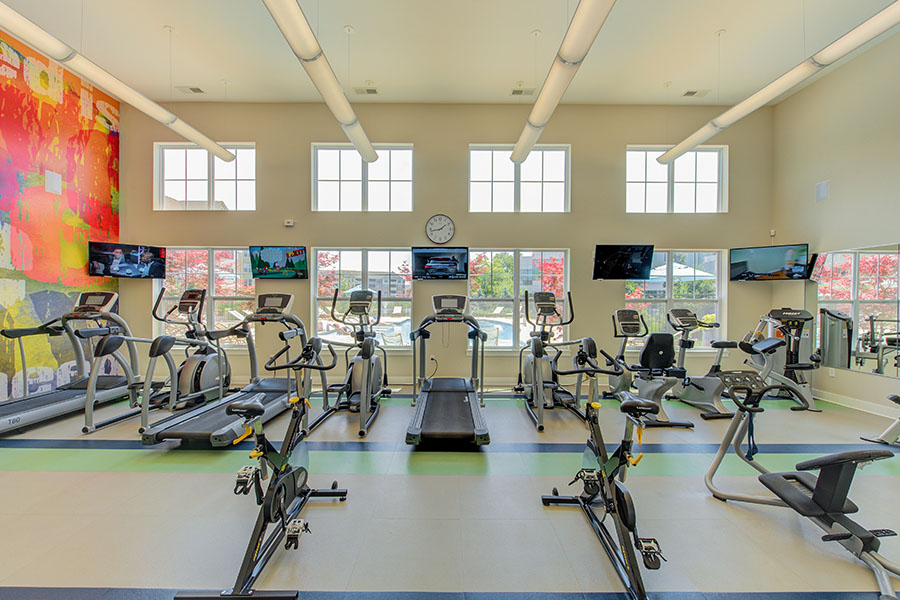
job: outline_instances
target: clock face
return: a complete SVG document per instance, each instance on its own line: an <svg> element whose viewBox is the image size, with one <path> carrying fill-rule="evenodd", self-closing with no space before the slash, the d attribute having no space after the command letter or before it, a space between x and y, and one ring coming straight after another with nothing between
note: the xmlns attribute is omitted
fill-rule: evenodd
<svg viewBox="0 0 900 600"><path fill-rule="evenodd" d="M451 240L455 232L455 225L451 218L442 214L437 214L428 219L426 226L426 233L429 239L434 243L443 244Z"/></svg>

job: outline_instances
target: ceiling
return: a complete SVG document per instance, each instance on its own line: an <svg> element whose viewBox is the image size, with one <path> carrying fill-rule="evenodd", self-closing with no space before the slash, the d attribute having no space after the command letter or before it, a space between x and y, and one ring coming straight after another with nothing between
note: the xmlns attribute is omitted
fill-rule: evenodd
<svg viewBox="0 0 900 600"><path fill-rule="evenodd" d="M303 0L299 1L351 102L502 103L531 103L534 97L510 95L513 87L539 88L563 37L578 0ZM892 2L880 0L619 0L562 102L567 103L733 105ZM274 102L319 101L319 97L260 0L2 0L150 98L159 101L221 101ZM375 96L359 96L352 88L369 85L378 88ZM205 93L187 96L174 86L197 86ZM685 90L710 90L704 97L684 98Z"/></svg>

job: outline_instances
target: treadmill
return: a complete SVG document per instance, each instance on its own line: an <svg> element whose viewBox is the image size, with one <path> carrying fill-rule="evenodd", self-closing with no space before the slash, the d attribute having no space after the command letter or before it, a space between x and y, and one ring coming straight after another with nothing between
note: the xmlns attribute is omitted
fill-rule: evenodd
<svg viewBox="0 0 900 600"><path fill-rule="evenodd" d="M260 417L263 424L289 408L289 400L298 393L293 377L277 377L259 378L258 373L256 349L250 329L251 324L264 324L275 323L283 326L282 338L299 336L301 347L307 343L307 334L302 321L290 312L294 297L290 294L266 293L257 295L257 303L255 311L233 327L223 330L210 331L206 334L212 341L231 336L247 338L251 373L251 383L237 392L197 408L162 419L141 432L143 445L153 445L169 440L176 440L215 447L229 447L245 433L244 419L240 416L227 414L226 408L230 403L247 401L260 394L265 411ZM327 386L322 372L323 390ZM306 383L310 381L308 373Z"/></svg>
<svg viewBox="0 0 900 600"><path fill-rule="evenodd" d="M24 397L0 403L0 435L85 409L89 378L86 367L93 359L93 339L111 333L118 333L131 337L131 331L126 321L111 310L118 300L118 293L105 291L81 292L73 309L56 319L32 328L0 329L0 336L17 342L22 365ZM72 382L58 386L55 390L33 394L29 393L27 377L28 369L23 338L44 334L50 337L66 336L74 349L77 372L77 378ZM123 370L124 376L101 375L97 377L95 403L100 404L127 398L130 394L129 385L140 368L135 343L130 343L126 345L128 353L128 361L119 351L112 354ZM96 326L91 328L76 328L76 323L86 321Z"/></svg>
<svg viewBox="0 0 900 600"><path fill-rule="evenodd" d="M432 297L433 313L425 317L416 330L410 333L413 351L413 371L419 373L414 379L413 404L415 411L406 434L406 444L417 445L430 443L486 445L490 443L490 437L481 409L484 405L483 378L483 345L487 337L474 317L465 313L467 298L461 295L437 295ZM431 335L427 328L435 323L463 323L469 327L468 337L472 342L472 364L470 377L426 377L427 340ZM416 341L420 344L417 352Z"/></svg>

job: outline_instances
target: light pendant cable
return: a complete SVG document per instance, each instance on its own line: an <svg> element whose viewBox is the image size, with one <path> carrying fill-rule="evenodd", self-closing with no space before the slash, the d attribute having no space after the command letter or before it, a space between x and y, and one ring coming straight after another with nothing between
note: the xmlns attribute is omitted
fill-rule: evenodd
<svg viewBox="0 0 900 600"><path fill-rule="evenodd" d="M286 40L347 137L353 144L365 162L374 162L378 157L376 151L366 135L319 44L297 0L262 0Z"/></svg>
<svg viewBox="0 0 900 600"><path fill-rule="evenodd" d="M524 162L533 148L591 47L616 0L581 0L573 16L561 45L535 102L529 117L511 156L511 160L517 163Z"/></svg>
<svg viewBox="0 0 900 600"><path fill-rule="evenodd" d="M897 0L884 9L769 84L715 118L658 158L659 163L668 164L721 131L790 90L821 70L900 23L900 0Z"/></svg>
<svg viewBox="0 0 900 600"><path fill-rule="evenodd" d="M206 149L224 161L230 161L235 158L233 154L159 105L126 84L26 18L0 1L0 27L55 61L64 65L75 74L91 81L98 86L171 129L186 139Z"/></svg>

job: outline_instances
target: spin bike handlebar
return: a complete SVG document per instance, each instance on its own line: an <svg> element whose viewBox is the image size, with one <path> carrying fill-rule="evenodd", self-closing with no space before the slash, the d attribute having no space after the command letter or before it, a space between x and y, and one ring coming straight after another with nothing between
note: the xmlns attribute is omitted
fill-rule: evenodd
<svg viewBox="0 0 900 600"><path fill-rule="evenodd" d="M551 370L558 375L567 375L586 374L590 375L603 374L614 376L621 376L624 371L621 365L603 349L597 349L607 360L607 363L613 368L605 369L601 367L589 357L583 358L588 366L567 370L561 370L554 368ZM557 362L562 353L562 349L558 349L552 363L557 363ZM572 360L577 362L578 355Z"/></svg>
<svg viewBox="0 0 900 600"><path fill-rule="evenodd" d="M352 326L354 325L359 326L359 323L348 323L345 319L347 313L345 313L340 317L337 316L335 309L339 294L339 289L335 288L332 301L330 313L334 320L343 324ZM376 319L368 325L373 327L379 324L381 319L382 299L382 291L378 289L376 299Z"/></svg>
<svg viewBox="0 0 900 600"><path fill-rule="evenodd" d="M291 349L288 343L267 361L264 367L267 371L274 371L286 369L296 370L305 369L320 371L324 371L329 370L335 367L337 363L337 355L333 347L329 344L325 344L331 355L331 363L326 365L315 364L319 357L321 350L321 340L317 338L313 338L304 348L300 355L295 359L279 366L274 363L283 355Z"/></svg>
<svg viewBox="0 0 900 600"><path fill-rule="evenodd" d="M766 394L773 391L785 391L789 393L800 402L800 406L793 406L789 409L795 412L809 410L809 403L802 395L797 393L794 389L786 385L770 385L758 390L753 390L751 387L743 385L735 385L728 388L728 396L738 405L739 409L747 412L754 413L763 412L764 410L759 404ZM732 393L736 391L742 391L746 393L742 400L738 394Z"/></svg>
<svg viewBox="0 0 900 600"><path fill-rule="evenodd" d="M555 327L565 326L571 324L574 320L574 311L571 299L571 293L570 291L566 293L568 310L569 316L565 321L560 314L560 323L545 324L548 326ZM526 289L525 294L525 317L527 322L534 327L538 326L536 322L531 320L529 308L529 293Z"/></svg>

